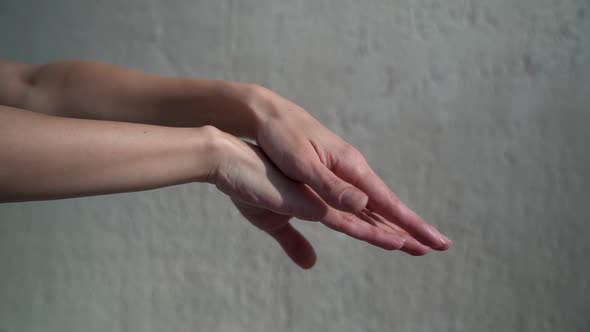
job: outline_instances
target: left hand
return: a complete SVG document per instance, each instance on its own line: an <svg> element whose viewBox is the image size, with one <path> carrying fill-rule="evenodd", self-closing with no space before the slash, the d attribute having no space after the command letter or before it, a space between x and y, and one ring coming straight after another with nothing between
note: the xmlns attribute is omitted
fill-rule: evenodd
<svg viewBox="0 0 590 332"><path fill-rule="evenodd" d="M250 205L237 200L232 199L235 205L243 216L255 226L270 235L276 240L291 259L302 268L307 269L313 267L317 258L315 251L309 241L289 223L293 216L280 214L272 211ZM386 249L394 250L398 249L411 255L418 256L424 255L428 252L429 248L421 244L406 232L400 228L394 225L389 225L384 219L374 215L368 216L363 214L362 218L366 219L367 227L361 227L354 233L359 234L365 233L375 239L366 241ZM353 217L348 213L333 210L334 218L349 222L351 228L356 223L357 217ZM400 249L390 245L386 237L391 236L402 236L404 241ZM367 240L366 236L362 240Z"/></svg>
<svg viewBox="0 0 590 332"><path fill-rule="evenodd" d="M428 248L420 244L401 229L386 224L384 219L367 211L360 213L356 216L333 208L327 205L312 191L306 185L294 181L283 175L258 147L254 146L223 132L213 134L216 148L210 155L217 161L208 181L214 183L216 187L229 196L239 210L250 222L276 239L290 257L303 268L310 268L315 262L316 256L310 243L288 222L293 216L305 220L320 221L328 227L382 248L390 250L401 250L414 255L421 255L427 252Z"/></svg>

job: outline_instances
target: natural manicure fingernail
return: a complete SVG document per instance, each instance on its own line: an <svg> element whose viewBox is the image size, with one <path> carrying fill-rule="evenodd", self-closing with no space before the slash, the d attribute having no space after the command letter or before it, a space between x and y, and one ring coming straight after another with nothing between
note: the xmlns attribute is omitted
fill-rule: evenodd
<svg viewBox="0 0 590 332"><path fill-rule="evenodd" d="M430 226L430 230L432 235L436 238L438 239L441 244L441 246L444 246L451 242L450 241L450 240L443 235L434 228L435 227Z"/></svg>
<svg viewBox="0 0 590 332"><path fill-rule="evenodd" d="M407 238L401 237L396 237L393 242L394 242L395 249L400 249L405 245L406 239Z"/></svg>
<svg viewBox="0 0 590 332"><path fill-rule="evenodd" d="M441 242L445 243L443 244L445 245L450 244L452 241L448 238L445 236L441 234L440 237Z"/></svg>
<svg viewBox="0 0 590 332"><path fill-rule="evenodd" d="M401 242L401 246L399 247L403 247L407 241L407 239L405 238L403 238L399 241Z"/></svg>

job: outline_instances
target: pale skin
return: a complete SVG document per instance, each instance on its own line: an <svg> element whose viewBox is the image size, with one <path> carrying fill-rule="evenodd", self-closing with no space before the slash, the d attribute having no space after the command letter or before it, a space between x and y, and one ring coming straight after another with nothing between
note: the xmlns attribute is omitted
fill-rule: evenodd
<svg viewBox="0 0 590 332"><path fill-rule="evenodd" d="M229 196L244 217L257 227L274 237L293 261L303 268L311 268L317 259L311 244L290 224L291 217L320 222L330 228L387 250L400 250L413 255L424 255L430 248L441 251L450 248L451 241L407 207L370 167L360 152L324 126L296 104L261 86L236 82L164 77L101 63L82 61L61 61L43 65L32 65L0 60L0 202L46 200L147 190L191 182L209 182ZM251 138L257 145L245 142L237 137Z"/></svg>

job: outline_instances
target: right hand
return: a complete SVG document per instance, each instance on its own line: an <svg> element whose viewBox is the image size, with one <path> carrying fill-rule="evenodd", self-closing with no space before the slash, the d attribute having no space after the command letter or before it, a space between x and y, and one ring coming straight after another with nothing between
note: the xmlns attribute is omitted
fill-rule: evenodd
<svg viewBox="0 0 590 332"><path fill-rule="evenodd" d="M273 236L296 263L305 268L313 266L315 259L315 253L307 240L288 223L293 216L303 220L320 221L330 228L382 248L390 250L399 249L413 255L423 255L428 251L428 247L422 245L399 227L393 227L381 217L368 211L364 211L355 215L332 208L323 201L306 185L289 179L273 164L259 148L220 131L216 134L219 158L210 180L220 190L229 196L245 218L259 228Z"/></svg>
<svg viewBox="0 0 590 332"><path fill-rule="evenodd" d="M355 148L323 125L302 108L294 103L263 87L251 87L247 105L248 113L255 114L255 125L250 131L264 152L284 174L295 181L304 183L316 192L323 201L337 209L347 211L355 215L362 214L378 215L389 228L402 229L422 244L436 250L443 251L451 248L452 242L407 206L371 168L362 154ZM355 223L363 222L359 219Z"/></svg>

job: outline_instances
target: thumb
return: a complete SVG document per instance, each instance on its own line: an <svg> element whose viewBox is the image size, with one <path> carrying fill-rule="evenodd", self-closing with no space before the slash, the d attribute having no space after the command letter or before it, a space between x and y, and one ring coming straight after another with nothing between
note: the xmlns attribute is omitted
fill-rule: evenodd
<svg viewBox="0 0 590 332"><path fill-rule="evenodd" d="M317 162L303 171L303 181L307 184L325 201L330 205L339 209L350 212L357 212L362 210L366 207L368 200L368 196L354 186L343 180L332 172L328 167L321 163Z"/></svg>
<svg viewBox="0 0 590 332"><path fill-rule="evenodd" d="M313 248L307 239L289 223L290 216L281 215L271 211L255 207L250 206L232 198L232 200L242 215L252 223L257 228L267 233L277 241L286 253L296 264L305 269L311 268L316 263L316 254Z"/></svg>
<svg viewBox="0 0 590 332"><path fill-rule="evenodd" d="M277 241L289 257L299 266L304 269L310 269L315 264L317 257L313 248L307 239L289 223L285 223L281 227L265 231Z"/></svg>

